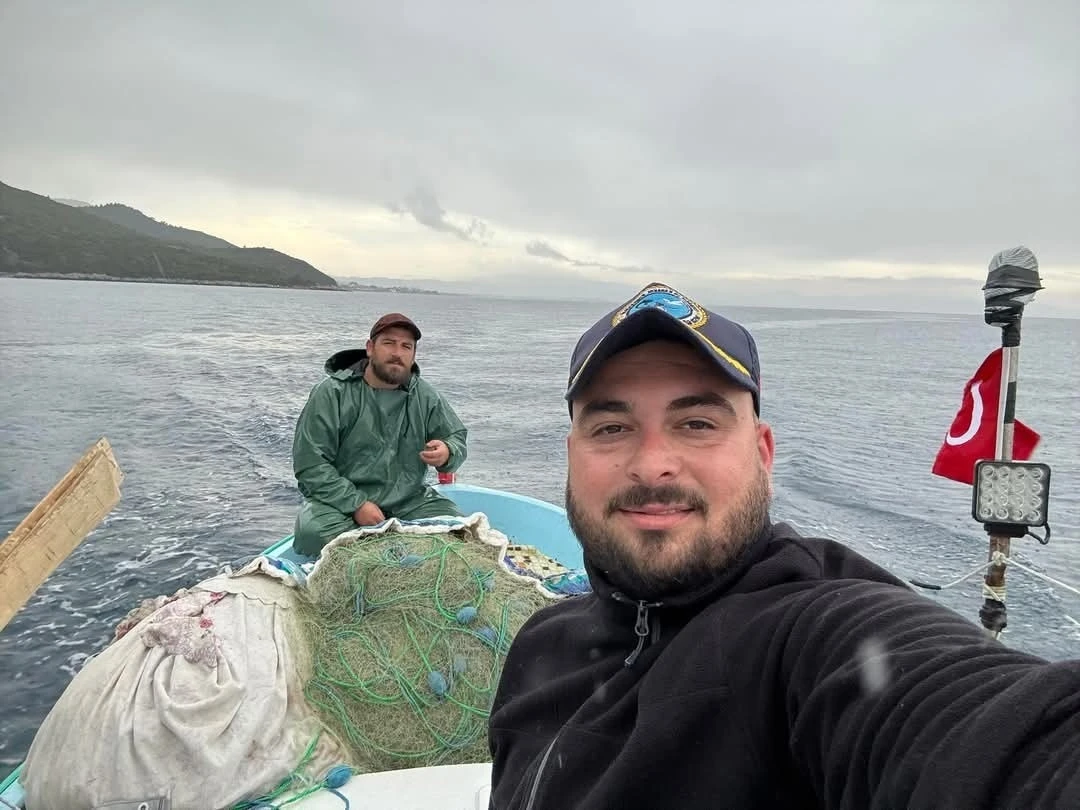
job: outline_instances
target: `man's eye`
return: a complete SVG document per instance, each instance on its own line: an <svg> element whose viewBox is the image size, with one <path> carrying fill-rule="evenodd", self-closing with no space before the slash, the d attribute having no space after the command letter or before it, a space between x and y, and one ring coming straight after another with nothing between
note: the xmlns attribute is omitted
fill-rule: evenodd
<svg viewBox="0 0 1080 810"><path fill-rule="evenodd" d="M609 435L616 434L622 431L622 426L617 424L609 424L600 426L594 431L594 435Z"/></svg>
<svg viewBox="0 0 1080 810"><path fill-rule="evenodd" d="M689 420L684 423L684 427L688 428L693 431L709 430L713 428L712 424L704 420Z"/></svg>

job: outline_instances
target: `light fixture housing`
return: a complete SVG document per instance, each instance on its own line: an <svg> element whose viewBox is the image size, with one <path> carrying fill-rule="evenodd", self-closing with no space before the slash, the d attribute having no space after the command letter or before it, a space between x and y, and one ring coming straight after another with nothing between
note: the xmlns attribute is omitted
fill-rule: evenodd
<svg viewBox="0 0 1080 810"><path fill-rule="evenodd" d="M1027 528L1047 526L1051 471L1049 465L1042 463L995 460L981 460L976 463L972 493L972 515L975 520L987 526L1015 527L1025 533Z"/></svg>

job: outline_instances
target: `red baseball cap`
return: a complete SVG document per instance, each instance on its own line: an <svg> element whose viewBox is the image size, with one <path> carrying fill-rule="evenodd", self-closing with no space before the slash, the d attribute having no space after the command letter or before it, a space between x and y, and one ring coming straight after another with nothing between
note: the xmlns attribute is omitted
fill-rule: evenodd
<svg viewBox="0 0 1080 810"><path fill-rule="evenodd" d="M388 313L380 318L373 326L370 333L370 338L374 339L377 334L387 329L395 326L404 328L411 331L417 341L421 338L421 331L412 320L403 314L399 313Z"/></svg>

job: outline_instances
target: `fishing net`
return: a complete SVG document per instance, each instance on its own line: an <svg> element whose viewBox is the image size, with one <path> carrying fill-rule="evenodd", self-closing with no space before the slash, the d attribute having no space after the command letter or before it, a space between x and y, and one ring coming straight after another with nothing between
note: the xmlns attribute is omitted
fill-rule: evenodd
<svg viewBox="0 0 1080 810"><path fill-rule="evenodd" d="M500 561L505 548L482 542L474 532L462 529L424 534L397 532L343 535L326 548L309 577L300 612L313 659L312 674L304 689L308 702L349 749L354 767L361 772L488 760L487 717L510 642L527 618L556 595L539 587L537 576L565 575L565 569L546 558L536 575L522 574L523 567ZM538 552L532 552L530 562L543 558Z"/></svg>
<svg viewBox="0 0 1080 810"><path fill-rule="evenodd" d="M130 800L152 807L164 796L175 809L282 807L310 793L343 785L353 774L439 764L487 762L487 720L506 653L516 632L535 610L560 597L589 590L584 571L568 569L530 546L514 546L479 513L470 517L388 523L343 534L327 545L317 563L261 555L168 596L145 599L117 625L113 641L75 676L36 734L21 776L30 806L82 810Z"/></svg>

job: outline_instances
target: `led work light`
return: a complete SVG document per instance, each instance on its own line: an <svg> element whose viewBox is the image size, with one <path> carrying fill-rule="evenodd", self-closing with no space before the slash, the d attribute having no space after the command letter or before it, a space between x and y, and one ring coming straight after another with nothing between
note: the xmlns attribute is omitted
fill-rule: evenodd
<svg viewBox="0 0 1080 810"><path fill-rule="evenodd" d="M1029 527L1047 526L1051 467L1043 463L991 460L982 460L976 463L972 501L972 517L983 524L1014 527L1025 530Z"/></svg>

